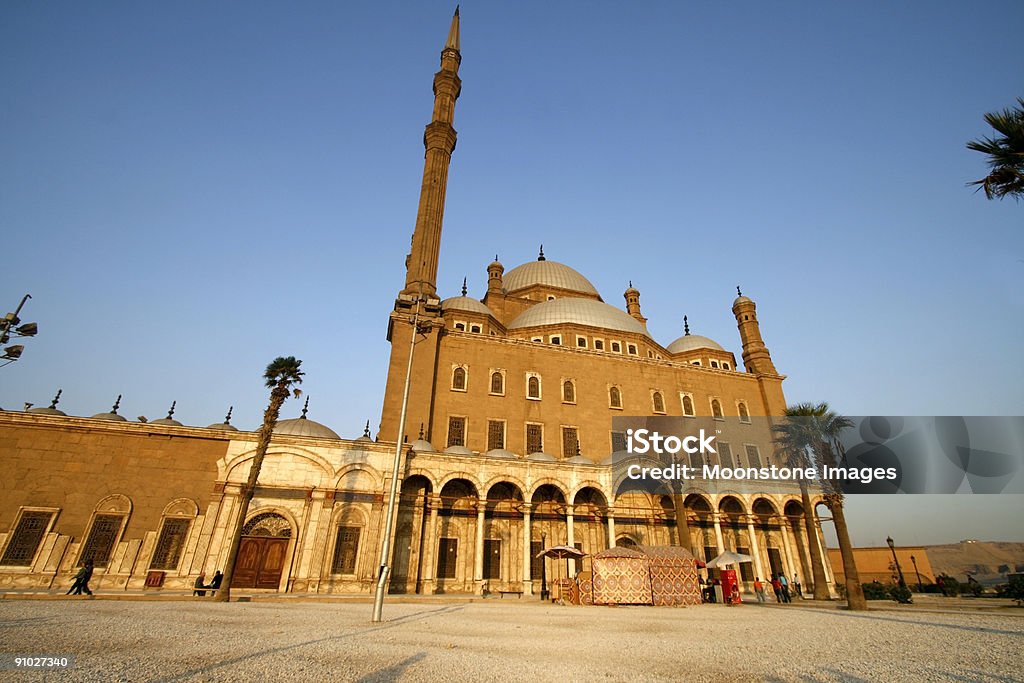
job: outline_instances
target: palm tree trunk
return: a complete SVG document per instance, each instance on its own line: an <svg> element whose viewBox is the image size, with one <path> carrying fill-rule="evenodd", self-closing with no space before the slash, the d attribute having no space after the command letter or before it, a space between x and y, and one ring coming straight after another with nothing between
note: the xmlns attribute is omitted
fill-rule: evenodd
<svg viewBox="0 0 1024 683"><path fill-rule="evenodd" d="M830 594L824 567L821 550L817 540L815 516L806 484L801 483L801 495L804 518L804 522L811 562L813 581L813 596L815 600L830 600Z"/></svg>
<svg viewBox="0 0 1024 683"><path fill-rule="evenodd" d="M848 606L850 610L868 610L855 561L852 547L846 522L842 495L830 494L826 498L826 504L832 513L839 546L842 557Z"/></svg>
<svg viewBox="0 0 1024 683"><path fill-rule="evenodd" d="M257 449L250 467L248 479L241 492L239 507L229 538L229 551L225 564L221 586L213 598L220 602L229 602L230 592L244 525L250 503L253 497L256 485L270 442L273 430L278 420L280 409L288 395L288 389L280 384L272 390L270 402L266 410L260 431Z"/></svg>

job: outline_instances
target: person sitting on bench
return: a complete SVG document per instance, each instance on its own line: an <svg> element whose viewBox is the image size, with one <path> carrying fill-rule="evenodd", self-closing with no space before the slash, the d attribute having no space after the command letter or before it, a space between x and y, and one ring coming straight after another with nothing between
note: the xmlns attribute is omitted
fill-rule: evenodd
<svg viewBox="0 0 1024 683"><path fill-rule="evenodd" d="M209 587L204 584L205 573L200 573L195 581L194 586L193 596L197 596L201 597L205 596L206 592L207 591L203 590Z"/></svg>
<svg viewBox="0 0 1024 683"><path fill-rule="evenodd" d="M211 596L215 595L217 589L219 589L223 579L223 575L221 571L217 570L214 575L210 583L207 588L211 589Z"/></svg>

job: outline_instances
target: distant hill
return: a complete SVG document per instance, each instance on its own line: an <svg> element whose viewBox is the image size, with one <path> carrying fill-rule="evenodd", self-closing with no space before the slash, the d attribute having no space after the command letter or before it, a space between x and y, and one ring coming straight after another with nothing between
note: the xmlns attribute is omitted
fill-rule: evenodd
<svg viewBox="0 0 1024 683"><path fill-rule="evenodd" d="M929 560L936 575L944 573L964 582L969 572L978 581L986 586L1006 582L1006 572L1024 572L1024 543L966 540L955 544L925 546Z"/></svg>

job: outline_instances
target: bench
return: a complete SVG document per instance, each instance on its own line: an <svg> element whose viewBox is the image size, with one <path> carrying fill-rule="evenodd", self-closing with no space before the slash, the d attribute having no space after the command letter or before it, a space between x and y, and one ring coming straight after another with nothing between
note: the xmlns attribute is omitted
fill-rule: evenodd
<svg viewBox="0 0 1024 683"><path fill-rule="evenodd" d="M498 592L502 600L506 594L516 594L517 598L521 598L523 594L523 590L499 590L495 592Z"/></svg>

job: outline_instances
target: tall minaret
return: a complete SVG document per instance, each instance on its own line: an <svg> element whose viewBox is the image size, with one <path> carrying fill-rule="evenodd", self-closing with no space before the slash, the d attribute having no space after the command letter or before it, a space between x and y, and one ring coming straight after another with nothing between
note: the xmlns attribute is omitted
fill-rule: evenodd
<svg viewBox="0 0 1024 683"><path fill-rule="evenodd" d="M456 7L445 46L441 53L441 67L434 77L433 87L435 98L432 121L427 125L424 133L425 161L417 218L407 265L406 284L401 294L432 296L436 294L436 281L449 165L456 142L456 132L453 126L455 104L461 90L461 81L457 73L461 61L460 48L460 10Z"/></svg>
<svg viewBox="0 0 1024 683"><path fill-rule="evenodd" d="M739 287L737 287L737 296L732 307L740 333L743 349L743 361L747 371L756 374L767 374L774 375L778 374L761 336L756 315L756 304L749 298L743 295Z"/></svg>

